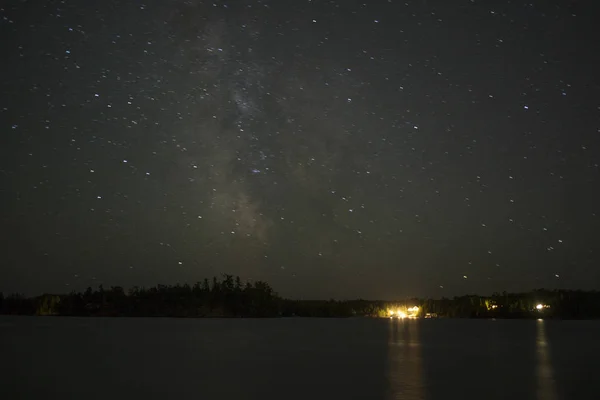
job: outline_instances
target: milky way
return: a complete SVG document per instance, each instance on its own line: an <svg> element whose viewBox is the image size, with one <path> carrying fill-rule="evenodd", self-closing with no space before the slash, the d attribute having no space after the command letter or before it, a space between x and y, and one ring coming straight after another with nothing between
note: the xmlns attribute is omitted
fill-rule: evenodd
<svg viewBox="0 0 600 400"><path fill-rule="evenodd" d="M592 2L538 1L528 3L469 1L254 1L208 2L175 0L142 2L10 1L0 8L2 47L0 110L0 156L2 247L0 290L28 292L80 290L90 285L143 285L196 281L222 272L268 281L284 296L390 298L545 288L594 288L600 280L598 264L600 118L598 56Z"/></svg>

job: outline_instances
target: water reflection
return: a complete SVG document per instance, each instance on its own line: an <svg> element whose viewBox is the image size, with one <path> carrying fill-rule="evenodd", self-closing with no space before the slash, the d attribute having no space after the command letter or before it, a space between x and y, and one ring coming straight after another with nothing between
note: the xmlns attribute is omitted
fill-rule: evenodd
<svg viewBox="0 0 600 400"><path fill-rule="evenodd" d="M546 323L541 319L537 320L536 339L536 358L537 398L540 400L553 400L558 399L554 374L554 371L550 355L550 347L547 339L546 328Z"/></svg>
<svg viewBox="0 0 600 400"><path fill-rule="evenodd" d="M388 346L388 366L387 377L389 389L387 398L392 399L415 400L424 399L422 371L422 361L421 348L419 340L419 321L407 319L390 319L389 326L390 332Z"/></svg>

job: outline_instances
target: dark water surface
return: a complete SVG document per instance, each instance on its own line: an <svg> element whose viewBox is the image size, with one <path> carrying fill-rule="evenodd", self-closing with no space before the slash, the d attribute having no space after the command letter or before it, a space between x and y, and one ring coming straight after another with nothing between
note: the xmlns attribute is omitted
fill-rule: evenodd
<svg viewBox="0 0 600 400"><path fill-rule="evenodd" d="M600 399L600 321L389 320L381 319L175 319L0 317L0 399L275 399L279 400L296 399L478 399Z"/></svg>

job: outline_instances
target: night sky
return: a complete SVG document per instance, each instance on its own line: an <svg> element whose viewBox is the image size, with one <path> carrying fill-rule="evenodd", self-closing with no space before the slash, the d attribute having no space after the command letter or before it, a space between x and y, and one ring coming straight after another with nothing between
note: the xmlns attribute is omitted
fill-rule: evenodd
<svg viewBox="0 0 600 400"><path fill-rule="evenodd" d="M364 1L180 1L25 1L7 0L0 7L0 291L65 292L100 285L144 286L192 282L224 273L268 281L281 295L297 298L363 298L381 299L553 288L600 288L600 49L594 1L484 1L480 0Z"/></svg>

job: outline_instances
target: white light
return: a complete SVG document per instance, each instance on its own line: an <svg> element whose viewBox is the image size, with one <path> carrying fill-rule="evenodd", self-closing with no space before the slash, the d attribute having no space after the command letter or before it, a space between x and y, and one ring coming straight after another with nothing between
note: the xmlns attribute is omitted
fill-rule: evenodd
<svg viewBox="0 0 600 400"><path fill-rule="evenodd" d="M536 307L537 310L539 310L543 309L544 306L541 304L537 304Z"/></svg>

